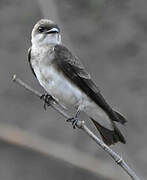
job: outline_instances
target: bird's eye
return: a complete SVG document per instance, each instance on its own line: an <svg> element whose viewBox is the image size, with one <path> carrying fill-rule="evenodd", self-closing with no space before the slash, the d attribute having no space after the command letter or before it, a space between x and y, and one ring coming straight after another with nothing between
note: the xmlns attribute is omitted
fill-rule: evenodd
<svg viewBox="0 0 147 180"><path fill-rule="evenodd" d="M45 29L44 27L40 26L38 29L38 30L41 34Z"/></svg>

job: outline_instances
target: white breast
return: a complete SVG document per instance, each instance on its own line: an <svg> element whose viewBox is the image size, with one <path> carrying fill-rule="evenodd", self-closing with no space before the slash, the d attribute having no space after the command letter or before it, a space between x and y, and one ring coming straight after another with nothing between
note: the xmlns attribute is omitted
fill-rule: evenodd
<svg viewBox="0 0 147 180"><path fill-rule="evenodd" d="M54 53L53 46L41 47L32 46L32 56L31 63L38 80L41 85L47 92L66 105L78 106L80 102L83 98L83 94L79 88L78 90L78 87L70 82L63 74L63 73L58 71L52 63L52 62L54 58Z"/></svg>
<svg viewBox="0 0 147 180"><path fill-rule="evenodd" d="M62 72L58 72L53 65L47 66L42 63L40 63L40 65L35 67L34 70L40 83L44 88L47 92L60 101L66 105L77 106L81 103L82 100L84 95L78 87L72 83L64 76Z"/></svg>

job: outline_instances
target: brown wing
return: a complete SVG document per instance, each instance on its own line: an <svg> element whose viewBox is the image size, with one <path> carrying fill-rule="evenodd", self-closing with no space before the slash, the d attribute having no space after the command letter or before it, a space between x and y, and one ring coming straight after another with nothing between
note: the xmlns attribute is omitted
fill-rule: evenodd
<svg viewBox="0 0 147 180"><path fill-rule="evenodd" d="M125 118L122 117L124 116L120 116L120 114L115 112L108 104L105 100L101 94L99 89L98 88L93 82L88 72L87 72L82 64L77 57L73 56L69 50L65 47L60 45L56 45L54 49L55 53L55 58L57 65L68 78L72 81L89 97L99 106L107 113L111 120L121 122L122 124L126 122Z"/></svg>
<svg viewBox="0 0 147 180"><path fill-rule="evenodd" d="M35 77L36 77L36 75L33 69L31 62L31 46L28 50L28 61L31 69Z"/></svg>

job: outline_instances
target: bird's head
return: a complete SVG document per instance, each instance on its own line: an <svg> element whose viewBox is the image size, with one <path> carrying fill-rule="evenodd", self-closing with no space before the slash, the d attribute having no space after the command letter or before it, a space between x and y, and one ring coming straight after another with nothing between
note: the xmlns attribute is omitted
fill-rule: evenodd
<svg viewBox="0 0 147 180"><path fill-rule="evenodd" d="M46 19L42 19L38 21L35 25L32 31L32 44L39 46L47 45L52 44L61 44L61 40L60 29L57 24L56 25L53 21Z"/></svg>

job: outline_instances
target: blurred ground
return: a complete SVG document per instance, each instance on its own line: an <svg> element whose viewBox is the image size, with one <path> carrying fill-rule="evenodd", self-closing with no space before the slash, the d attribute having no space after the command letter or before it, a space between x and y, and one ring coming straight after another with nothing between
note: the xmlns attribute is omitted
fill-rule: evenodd
<svg viewBox="0 0 147 180"><path fill-rule="evenodd" d="M68 0L55 0L54 2L45 0L40 1L41 5L34 0L28 0L24 1L14 0L13 2L9 0L5 1L0 1L0 39L1 37L0 50L1 57L0 66L0 80L1 84L0 93L0 118L0 122L15 126L61 143L67 144L89 154L93 155L116 168L116 171L122 171L112 164L110 158L90 140L82 133L77 130L75 131L56 113L52 110L44 112L42 105L38 99L11 82L11 75L15 73L36 88L43 92L31 72L27 60L27 50L30 45L30 33L32 28L36 21L43 17L51 18L59 23L62 29L64 43L68 46L80 57L91 74L93 78L109 101L112 105L125 114L128 120L126 127L121 129L127 138L127 145L114 145L114 149L120 153L142 177L147 178L146 166L147 164L147 149L146 136L147 138L146 126L147 110L146 112L147 98L146 94L147 86L146 82L147 76L146 70L147 66L146 58L147 56L147 14L146 10L147 2L143 0L138 1L136 0L123 1L119 0L94 0L90 1L86 0L80 0L76 1ZM2 143L0 150L1 162L9 161L11 156L17 159L17 153L13 154L8 146ZM26 160L29 164L34 161L33 157L30 152L29 157L33 159ZM3 163L0 163L0 172L4 172L3 167ZM3 150L8 153L3 155ZM39 180L42 177L36 176ZM24 179L34 179L30 177ZM6 177L3 179L10 179Z"/></svg>
<svg viewBox="0 0 147 180"><path fill-rule="evenodd" d="M89 180L87 179L98 180L109 180L100 176L96 176L96 175L85 170L75 167L70 164L64 162L50 156L44 156L33 151L29 150L23 149L14 145L10 145L4 142L1 142L0 145L1 150L0 155L1 159L0 168L0 178L2 179L11 180L15 179L16 180L41 180L41 179L45 180L52 179L50 180L65 179L82 179Z"/></svg>

